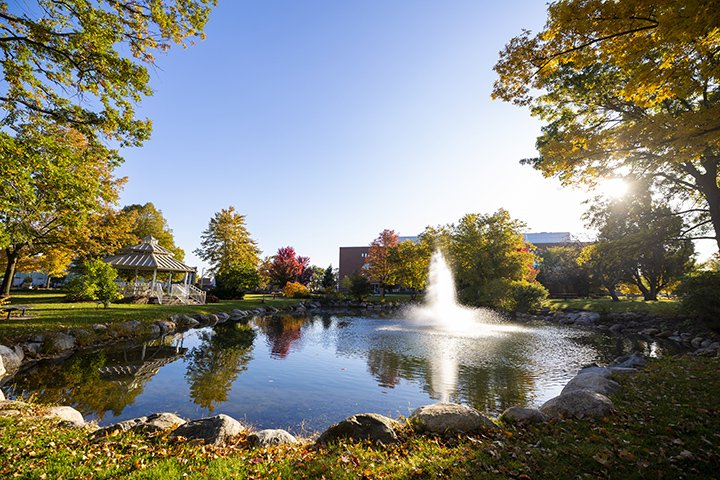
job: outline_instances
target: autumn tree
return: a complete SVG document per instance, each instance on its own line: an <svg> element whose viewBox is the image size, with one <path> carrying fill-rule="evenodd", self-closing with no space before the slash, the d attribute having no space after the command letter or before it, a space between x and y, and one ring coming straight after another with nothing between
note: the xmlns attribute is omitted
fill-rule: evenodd
<svg viewBox="0 0 720 480"><path fill-rule="evenodd" d="M0 2L0 63L5 84L0 95L0 125L18 131L51 124L74 129L93 142L106 138L119 141L121 145L139 145L150 136L151 120L136 118L135 107L142 97L152 95L147 66L154 64L156 54L169 49L172 44L186 45L196 39L204 38L203 30L216 0L186 0L173 2L162 0L126 0L110 1L64 0L30 0L22 2Z"/></svg>
<svg viewBox="0 0 720 480"><path fill-rule="evenodd" d="M425 241L415 242L408 239L397 244L391 251L390 258L396 273L396 280L398 284L410 290L412 299L414 299L419 291L424 290L427 281L431 250L429 242Z"/></svg>
<svg viewBox="0 0 720 480"><path fill-rule="evenodd" d="M176 246L172 230L169 226L161 211L155 207L153 203L148 202L142 205L138 204L129 205L122 208L122 213L133 217L132 234L139 240L147 236L151 236L157 239L159 245L171 251L176 259L183 261L185 254L184 250Z"/></svg>
<svg viewBox="0 0 720 480"><path fill-rule="evenodd" d="M391 259L391 249L397 246L398 240L398 235L392 230L385 229L381 232L377 238L372 241L366 259L367 270L366 275L373 281L378 282L380 286L382 299L385 299L385 288L395 282L396 269L394 264Z"/></svg>
<svg viewBox="0 0 720 480"><path fill-rule="evenodd" d="M549 4L547 24L536 36L527 31L512 39L501 53L495 69L498 74L492 97L529 107L532 114L546 123L536 143L540 156L526 161L547 176L557 176L565 185L580 182L594 184L598 178L625 175L650 178L652 184L687 222L685 238L713 238L720 245L720 35L717 3L704 1L646 0L566 0Z"/></svg>
<svg viewBox="0 0 720 480"><path fill-rule="evenodd" d="M307 286L312 277L312 272L309 268L309 257L305 257L297 255L293 247L288 246L279 248L276 254L272 257L269 269L269 273L272 284L281 289L289 282L298 282Z"/></svg>
<svg viewBox="0 0 720 480"><path fill-rule="evenodd" d="M258 267L260 251L245 225L245 216L235 212L235 207L231 206L216 213L209 223L208 227L202 234L201 247L193 251L197 256L210 264L210 271L215 274L243 266Z"/></svg>
<svg viewBox="0 0 720 480"><path fill-rule="evenodd" d="M113 178L112 171L119 161L113 152L94 142L75 130L46 124L42 129L25 129L12 136L5 132L0 132L0 171L4 172L0 186L0 246L4 249L7 263L0 291L0 295L8 295L18 261L26 256L49 251L52 247L66 243L70 233L83 229L91 217L101 212L110 204L116 201L120 186L125 180Z"/></svg>
<svg viewBox="0 0 720 480"><path fill-rule="evenodd" d="M459 299L462 303L479 306L487 306L512 309L514 289L525 288L527 283L533 283L537 272L534 268L535 257L522 235L523 223L511 217L507 211L501 209L492 215L474 214L465 215L457 224L451 227L450 261L454 269Z"/></svg>

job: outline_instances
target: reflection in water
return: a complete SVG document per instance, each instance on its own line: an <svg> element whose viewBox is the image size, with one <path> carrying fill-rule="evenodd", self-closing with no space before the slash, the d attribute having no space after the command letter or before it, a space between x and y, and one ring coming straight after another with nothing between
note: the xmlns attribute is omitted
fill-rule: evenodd
<svg viewBox="0 0 720 480"><path fill-rule="evenodd" d="M254 319L254 324L265 334L267 342L271 349L271 356L281 359L287 357L291 350L291 346L301 338L301 330L307 319L303 317L298 317L290 315L285 315L278 317L263 317Z"/></svg>
<svg viewBox="0 0 720 480"><path fill-rule="evenodd" d="M348 416L367 411L391 416L406 415L417 407L442 399L467 404L493 415L512 405L534 406L557 394L580 367L591 362L604 363L635 348L648 353L658 345L559 327L524 327L488 335L460 335L412 324L403 318L315 317L292 317L256 318L248 325L225 324L188 332L156 341L81 353L62 361L46 361L15 377L3 390L12 397L34 395L38 401L74 406L86 416L107 424L160 411L173 411L186 418L200 418L210 411L227 414L261 428L275 428L320 430Z"/></svg>
<svg viewBox="0 0 720 480"><path fill-rule="evenodd" d="M226 324L217 326L216 329L199 332L200 345L192 348L187 357L188 361L185 377L189 385L191 397L196 404L212 412L217 404L227 401L229 392L233 383L241 372L247 370L248 364L252 358L252 349L255 333L249 326L240 324Z"/></svg>
<svg viewBox="0 0 720 480"><path fill-rule="evenodd" d="M187 351L182 346L182 335L173 335L134 346L128 346L81 355L75 355L65 360L45 361L24 375L16 377L11 387L16 396L26 398L33 396L37 402L53 404L69 404L85 414L90 414L101 420L109 412L116 417L143 392L145 386L162 367L180 358Z"/></svg>

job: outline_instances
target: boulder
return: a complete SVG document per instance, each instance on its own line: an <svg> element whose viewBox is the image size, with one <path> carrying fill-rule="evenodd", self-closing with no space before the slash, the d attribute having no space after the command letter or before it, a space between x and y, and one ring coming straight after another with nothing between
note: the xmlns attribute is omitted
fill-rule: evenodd
<svg viewBox="0 0 720 480"><path fill-rule="evenodd" d="M581 418L597 418L604 417L610 414L614 411L614 405L608 398L601 394L585 390L576 390L551 399L541 406L540 411L550 418L566 418L570 417Z"/></svg>
<svg viewBox="0 0 720 480"><path fill-rule="evenodd" d="M398 439L395 429L398 425L396 421L387 417L377 414L369 413L350 416L342 421L331 426L324 432L320 436L317 440L317 444L326 444L341 439L366 440L370 440L376 443L385 444L397 443Z"/></svg>
<svg viewBox="0 0 720 480"><path fill-rule="evenodd" d="M580 390L585 390L602 394L607 395L618 392L621 388L620 384L600 374L594 373L583 373L577 375L569 381L562 391L560 395L570 392Z"/></svg>
<svg viewBox="0 0 720 480"><path fill-rule="evenodd" d="M292 435L286 431L281 429L268 429L254 432L248 436L248 440L252 445L262 447L273 445L286 444L293 444L297 443L297 439Z"/></svg>
<svg viewBox="0 0 720 480"><path fill-rule="evenodd" d="M163 412L124 421L98 429L94 434L97 437L105 436L117 431L123 433L128 431L143 432L156 432L174 429L186 423L185 420L172 413Z"/></svg>
<svg viewBox="0 0 720 480"><path fill-rule="evenodd" d="M201 440L206 444L220 445L224 443L228 437L240 434L246 428L240 423L231 417L224 414L187 422L176 429L169 435L173 438L181 436L190 439L196 439Z"/></svg>
<svg viewBox="0 0 720 480"><path fill-rule="evenodd" d="M180 328L193 328L199 326L200 322L194 318L187 315L179 315L175 317L175 324Z"/></svg>
<svg viewBox="0 0 720 480"><path fill-rule="evenodd" d="M78 427L85 425L85 421L81 413L72 407L66 406L55 406L47 409L46 418L56 418L62 421Z"/></svg>
<svg viewBox="0 0 720 480"><path fill-rule="evenodd" d="M26 355L30 357L34 357L40 354L42 347L42 343L29 342L22 345L23 350Z"/></svg>
<svg viewBox="0 0 720 480"><path fill-rule="evenodd" d="M108 327L106 324L97 323L92 325L92 327L93 331L99 334L107 333Z"/></svg>
<svg viewBox="0 0 720 480"><path fill-rule="evenodd" d="M125 335L134 336L139 334L142 327L142 322L135 320L130 320L132 321L127 321L120 324L120 330L124 336Z"/></svg>
<svg viewBox="0 0 720 480"><path fill-rule="evenodd" d="M21 349L18 348L12 349L4 345L0 345L0 377L9 376L14 375L21 366L24 355Z"/></svg>
<svg viewBox="0 0 720 480"><path fill-rule="evenodd" d="M533 423L542 423L547 421L547 418L540 410L532 408L510 407L503 412L500 417L500 420L506 423L516 423L520 424Z"/></svg>
<svg viewBox="0 0 720 480"><path fill-rule="evenodd" d="M176 326L177 325L173 322L169 320L159 320L153 323L153 325L157 325L159 327L161 335L162 334L166 334L171 332L175 330Z"/></svg>
<svg viewBox="0 0 720 480"><path fill-rule="evenodd" d="M598 321L599 321L601 317L599 313L595 312L591 312L580 312L575 319L574 323L577 325L586 326L590 326L594 325Z"/></svg>
<svg viewBox="0 0 720 480"><path fill-rule="evenodd" d="M633 353L625 356L617 357L610 365L611 367L630 368L636 368L645 366L647 362L645 358L642 354L637 353Z"/></svg>
<svg viewBox="0 0 720 480"><path fill-rule="evenodd" d="M48 339L49 345L49 349L54 352L62 352L74 349L75 347L76 341L75 337L64 333L58 332L53 335Z"/></svg>
<svg viewBox="0 0 720 480"><path fill-rule="evenodd" d="M484 430L494 430L499 428L494 422L473 408L468 406L450 403L439 403L421 407L414 411L409 418L412 424L419 430L437 434L453 433L465 433L476 432Z"/></svg>
<svg viewBox="0 0 720 480"><path fill-rule="evenodd" d="M612 371L608 368L604 367L600 367L595 365L589 365L591 366L583 367L580 371L579 369L578 375L587 374L592 373L590 374L600 375L606 378L608 378L612 375Z"/></svg>

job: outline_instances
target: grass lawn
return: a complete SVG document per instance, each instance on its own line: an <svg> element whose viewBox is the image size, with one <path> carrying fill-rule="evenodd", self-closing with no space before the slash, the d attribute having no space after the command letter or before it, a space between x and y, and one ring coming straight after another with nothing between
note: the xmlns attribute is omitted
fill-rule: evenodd
<svg viewBox="0 0 720 480"><path fill-rule="evenodd" d="M67 303L63 301L65 295L60 292L14 292L9 305L30 305L34 308L28 310L29 317L5 319L6 315L0 317L0 345L23 339L38 333L56 332L76 328L90 329L94 323L103 323L110 324L133 320L149 323L176 314L203 314L227 311L235 309L252 309L262 306L272 306L277 307L299 303L297 299L273 298L269 295L248 295L242 300L222 301L218 303L202 305L166 305L134 304L113 304L106 310L94 302Z"/></svg>
<svg viewBox="0 0 720 480"><path fill-rule="evenodd" d="M658 301L652 301L648 302L644 301L640 298L624 298L617 302L613 302L610 298L601 298L597 299L583 298L577 298L575 299L550 299L545 301L545 305L549 307L553 310L564 309L573 309L594 311L603 314L629 312L640 312L660 316L673 316L678 314L680 310L680 301L673 299L662 299Z"/></svg>
<svg viewBox="0 0 720 480"><path fill-rule="evenodd" d="M250 448L245 435L240 435L229 445L219 448L169 441L166 436L118 435L91 442L83 430L54 426L50 421L29 422L15 418L0 418L0 477L5 478L195 478L233 478L422 479L439 478L520 479L607 478L615 479L668 478L717 479L720 450L720 359L682 356L652 361L642 373L619 377L624 390L613 399L619 412L603 420L573 420L523 427L504 426L500 433L486 436L442 438L414 435L406 428L399 444L385 447L347 441L327 448L317 448L308 442L295 446L282 446L260 449Z"/></svg>

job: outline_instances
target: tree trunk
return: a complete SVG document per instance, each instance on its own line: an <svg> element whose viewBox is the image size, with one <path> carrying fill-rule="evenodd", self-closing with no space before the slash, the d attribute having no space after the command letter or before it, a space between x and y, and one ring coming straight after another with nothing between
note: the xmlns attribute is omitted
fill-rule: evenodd
<svg viewBox="0 0 720 480"><path fill-rule="evenodd" d="M715 239L720 252L720 186L718 186L718 158L708 158L701 162L706 172L702 175L693 175L700 190L707 201L711 221L714 229Z"/></svg>
<svg viewBox="0 0 720 480"><path fill-rule="evenodd" d="M618 302L619 298L616 292L615 286L613 285L605 285L605 287L610 295L613 302Z"/></svg>
<svg viewBox="0 0 720 480"><path fill-rule="evenodd" d="M7 259L7 264L2 282L0 285L0 297L10 297L10 289L12 285L18 260L20 256L20 249L16 248L17 249L6 248L5 251Z"/></svg>

